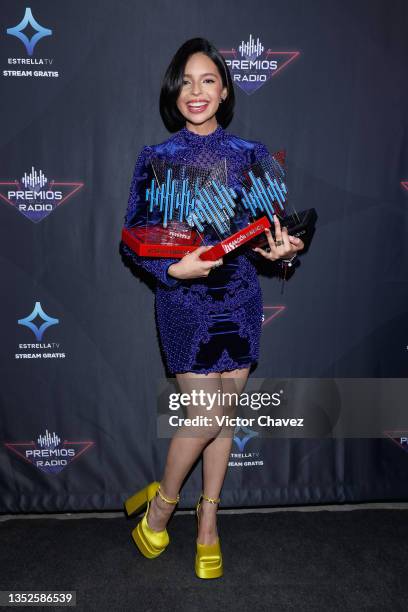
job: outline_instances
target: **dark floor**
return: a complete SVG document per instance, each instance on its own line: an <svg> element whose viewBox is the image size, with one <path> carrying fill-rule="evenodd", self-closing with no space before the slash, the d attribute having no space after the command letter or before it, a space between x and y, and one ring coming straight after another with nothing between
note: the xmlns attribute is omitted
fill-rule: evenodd
<svg viewBox="0 0 408 612"><path fill-rule="evenodd" d="M195 576L194 569L196 527L194 514L175 514L168 527L171 542L166 551L156 559L144 559L130 538L130 531L140 518L83 518L79 520L40 518L35 520L19 518L0 522L0 590L76 590L77 610L119 610L211 612L229 610L251 612L281 610L406 610L408 606L408 512L401 509L363 509L350 511L288 512L229 514L218 513L218 526L224 561L224 577L212 580L201 580Z"/></svg>

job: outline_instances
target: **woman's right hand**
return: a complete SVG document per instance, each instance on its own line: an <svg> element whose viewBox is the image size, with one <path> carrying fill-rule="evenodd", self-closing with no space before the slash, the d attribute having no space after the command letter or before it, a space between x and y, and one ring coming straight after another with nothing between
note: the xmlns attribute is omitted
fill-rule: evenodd
<svg viewBox="0 0 408 612"><path fill-rule="evenodd" d="M168 274L173 277L179 279L190 279L204 277L208 276L212 268L223 263L223 257L214 261L200 259L200 254L213 247L211 246L213 245L199 246L197 249L183 256L179 262L170 265L167 270Z"/></svg>

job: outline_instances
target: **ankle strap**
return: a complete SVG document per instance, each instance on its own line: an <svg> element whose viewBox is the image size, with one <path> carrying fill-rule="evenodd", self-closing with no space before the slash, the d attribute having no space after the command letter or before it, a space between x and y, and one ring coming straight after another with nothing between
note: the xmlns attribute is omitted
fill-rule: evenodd
<svg viewBox="0 0 408 612"><path fill-rule="evenodd" d="M202 492L200 496L201 497L207 501L211 503L215 504L220 502L220 497L216 498L212 498L207 496Z"/></svg>
<svg viewBox="0 0 408 612"><path fill-rule="evenodd" d="M161 486L159 483L159 486L157 490L157 492L162 499L166 502L170 504L176 504L179 502L180 496L179 494L178 494L176 499L170 499L165 496L162 492L161 490Z"/></svg>

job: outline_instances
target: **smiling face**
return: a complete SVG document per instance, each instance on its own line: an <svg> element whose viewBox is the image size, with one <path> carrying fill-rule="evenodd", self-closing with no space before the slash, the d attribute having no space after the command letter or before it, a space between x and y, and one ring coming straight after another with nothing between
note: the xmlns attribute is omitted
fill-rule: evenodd
<svg viewBox="0 0 408 612"><path fill-rule="evenodd" d="M190 56L185 66L182 85L179 96L177 100L177 106L182 115L186 118L186 127L194 129L199 126L199 130L206 130L213 131L217 126L217 121L215 115L218 109L221 98L225 99L228 92L227 88L223 86L222 80L217 66L205 53L197 52Z"/></svg>

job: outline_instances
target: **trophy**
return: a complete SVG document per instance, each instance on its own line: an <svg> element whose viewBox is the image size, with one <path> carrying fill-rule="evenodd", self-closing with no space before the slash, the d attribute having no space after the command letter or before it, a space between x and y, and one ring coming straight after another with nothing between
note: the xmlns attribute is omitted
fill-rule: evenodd
<svg viewBox="0 0 408 612"><path fill-rule="evenodd" d="M221 253L229 252L245 241L257 235L270 225L269 221L265 218L250 225L246 223L239 225L241 214L237 193L227 183L227 166L225 158L208 167L168 162L158 157L150 160L141 190L144 201L131 223L131 227L122 228L122 240L139 255L150 257L180 257L203 244L217 245L207 251L205 259L218 259Z"/></svg>
<svg viewBox="0 0 408 612"><path fill-rule="evenodd" d="M242 192L241 201L242 205L248 212L249 218L254 218L265 212L271 224L271 234L275 239L275 231L273 217L274 213L278 217L281 227L286 227L290 235L304 238L312 233L317 216L316 210L313 208L298 212L292 207L292 212L289 211L285 161L286 152L282 150L262 158L244 170L241 176ZM248 242L249 246L254 247L270 246L264 233Z"/></svg>
<svg viewBox="0 0 408 612"><path fill-rule="evenodd" d="M237 191L228 186L226 160L222 159L208 167L169 162L157 157L152 159L147 167L143 196L145 201L130 228L122 228L122 240L138 254L149 257L169 257L178 258L204 244L213 246L199 256L204 260L216 260L247 243L261 245L267 241L264 231L273 224L273 212L280 216L292 231L303 232L314 216L310 211L288 215L285 208L287 202L286 173L284 165L285 153L280 151L246 167L239 178L242 187Z"/></svg>

